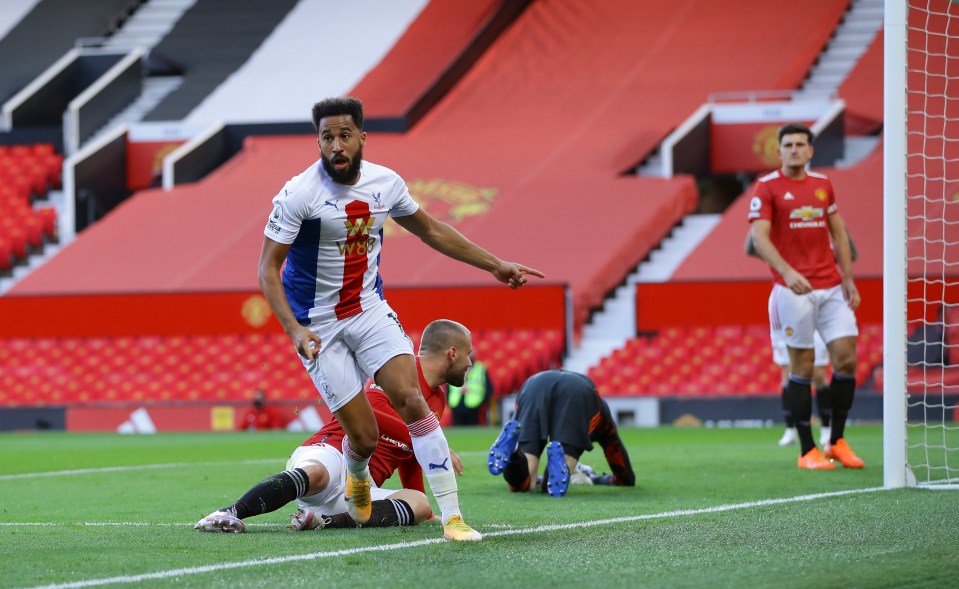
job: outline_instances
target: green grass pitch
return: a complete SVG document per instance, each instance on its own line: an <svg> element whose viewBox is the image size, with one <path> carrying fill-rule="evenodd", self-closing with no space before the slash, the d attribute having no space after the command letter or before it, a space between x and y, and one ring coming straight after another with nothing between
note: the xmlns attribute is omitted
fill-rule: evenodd
<svg viewBox="0 0 959 589"><path fill-rule="evenodd" d="M862 471L801 472L795 467L798 449L777 447L780 429L629 429L622 432L637 474L637 488L573 487L565 498L508 493L502 479L486 473L485 454L497 431L491 428L449 428L448 439L464 460L467 472L460 479L460 500L468 522L487 535L482 543L464 545L442 542L440 525L432 521L413 528L334 530L295 533L285 528L290 508L249 520L248 534L201 534L191 524L216 508L230 504L252 484L284 467L285 457L306 436L292 433L170 434L127 436L107 434L17 433L0 435L0 587L353 587L551 587L950 587L959 580L959 492L915 489L882 490L881 429L876 425L853 426L847 437L868 466ZM584 455L583 461L601 470L607 465L598 449Z"/></svg>

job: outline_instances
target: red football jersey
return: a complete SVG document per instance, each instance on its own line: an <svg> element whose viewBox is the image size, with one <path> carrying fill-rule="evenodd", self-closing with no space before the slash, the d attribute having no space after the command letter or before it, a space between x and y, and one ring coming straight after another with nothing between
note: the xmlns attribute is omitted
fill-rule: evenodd
<svg viewBox="0 0 959 589"><path fill-rule="evenodd" d="M366 394L373 409L380 433L377 447L372 456L369 465L371 476L378 486L382 485L398 469L402 487L421 491L425 493L422 472L413 452L409 429L392 406L386 394L370 380L366 387ZM416 362L421 391L430 409L440 418L446 406L446 394L442 385L431 389L424 376L418 358ZM342 440L345 434L339 422L334 418L315 434L302 443L303 447L318 443L325 443L342 450Z"/></svg>
<svg viewBox="0 0 959 589"><path fill-rule="evenodd" d="M786 262L809 281L813 289L826 289L840 284L842 280L831 245L831 235L827 221L828 215L836 213L837 207L831 183L826 176L809 171L802 180L793 180L776 171L758 179L750 204L748 220L764 219L771 222L770 239ZM773 269L774 281L785 286L783 278Z"/></svg>

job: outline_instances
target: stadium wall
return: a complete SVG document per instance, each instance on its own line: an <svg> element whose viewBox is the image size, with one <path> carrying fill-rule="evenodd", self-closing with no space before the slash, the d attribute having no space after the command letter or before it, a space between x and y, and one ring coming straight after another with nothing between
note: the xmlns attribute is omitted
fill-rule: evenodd
<svg viewBox="0 0 959 589"><path fill-rule="evenodd" d="M653 332L669 327L691 327L725 325L754 325L768 322L767 302L771 288L771 281L685 281L683 282L649 283L638 284L636 290L636 327L638 333ZM882 323L882 279L858 279L856 283L862 297L862 304L856 314L860 323Z"/></svg>
<svg viewBox="0 0 959 589"><path fill-rule="evenodd" d="M0 325L4 326L1 338L56 337L105 337L151 335L209 335L278 332L281 328L264 297L258 292L195 292L56 296L0 296ZM502 286L474 287L399 288L387 290L387 298L409 331L419 331L430 321L442 317L460 321L472 329L560 328L567 332L567 287L563 285L530 285L515 291Z"/></svg>

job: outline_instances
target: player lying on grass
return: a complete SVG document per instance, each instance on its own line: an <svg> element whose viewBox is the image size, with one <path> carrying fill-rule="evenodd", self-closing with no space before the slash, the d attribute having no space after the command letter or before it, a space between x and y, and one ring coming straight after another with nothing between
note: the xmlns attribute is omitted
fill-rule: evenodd
<svg viewBox="0 0 959 589"><path fill-rule="evenodd" d="M345 434L341 425L334 419L295 450L287 462L286 470L261 481L230 506L220 509L201 519L195 526L199 531L240 533L245 530L244 519L277 510L295 500L299 509L291 518L290 528L298 531L331 527L358 527L348 513L346 468L341 445ZM431 517L432 511L424 490L422 469L413 453L409 430L383 391L371 383L367 385L367 393L380 433L380 439L370 461L370 472L375 485L372 489L372 516L362 527L382 527L415 525ZM416 362L421 390L430 409L439 419L446 405L443 383L461 386L470 367L471 335L465 327L453 321L438 320L428 324L423 333ZM403 490L393 490L378 488L398 469ZM462 462L451 450L450 461L435 466L462 474Z"/></svg>
<svg viewBox="0 0 959 589"><path fill-rule="evenodd" d="M512 492L535 491L540 457L546 447L547 463L542 480L542 489L553 497L565 496L570 483L635 486L635 476L607 404L599 395L593 382L582 374L559 370L550 370L533 375L522 386L516 402L516 419L506 423L490 450L488 467L491 474L502 474ZM593 441L602 446L613 475L589 476L590 468L579 468L579 459L583 452L593 449Z"/></svg>

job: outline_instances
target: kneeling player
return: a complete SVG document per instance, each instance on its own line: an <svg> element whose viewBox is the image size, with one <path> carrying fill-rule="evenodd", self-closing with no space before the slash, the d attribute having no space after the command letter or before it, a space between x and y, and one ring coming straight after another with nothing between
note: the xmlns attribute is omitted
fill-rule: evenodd
<svg viewBox="0 0 959 589"><path fill-rule="evenodd" d="M592 381L584 375L563 370L552 370L539 373L529 378L522 387L516 402L516 419L506 423L490 450L488 467L491 474L503 475L512 492L535 490L540 457L545 447L547 454L547 464L542 481L544 490L553 497L565 496L571 482L575 484L579 477L584 484L597 484L635 486L635 478L626 450L621 441L607 403L599 396ZM592 442L597 442L602 447L613 474L589 477L578 468L580 455L594 448Z"/></svg>

